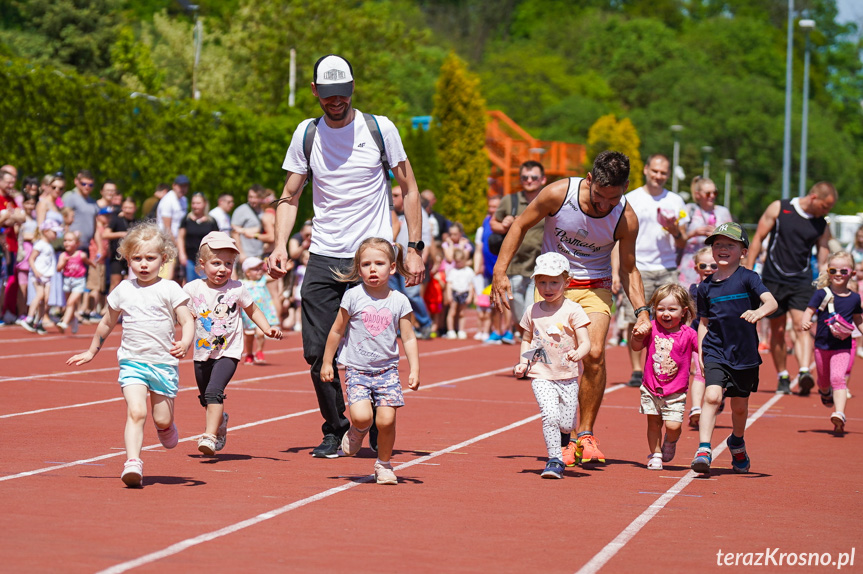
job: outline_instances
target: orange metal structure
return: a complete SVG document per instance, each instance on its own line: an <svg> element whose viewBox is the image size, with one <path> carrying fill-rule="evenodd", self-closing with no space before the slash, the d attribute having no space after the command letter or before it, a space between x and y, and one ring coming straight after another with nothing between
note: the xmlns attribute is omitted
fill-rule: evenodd
<svg viewBox="0 0 863 574"><path fill-rule="evenodd" d="M534 138L501 111L488 111L485 147L492 165L489 183L490 193L508 194L520 189L519 168L524 161L533 160L542 162L549 182L565 177L583 175L586 152L584 145L553 141L545 141Z"/></svg>

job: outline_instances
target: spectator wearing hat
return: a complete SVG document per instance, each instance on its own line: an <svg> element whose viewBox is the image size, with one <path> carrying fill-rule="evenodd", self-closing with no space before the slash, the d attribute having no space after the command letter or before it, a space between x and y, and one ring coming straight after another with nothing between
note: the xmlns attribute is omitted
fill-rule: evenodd
<svg viewBox="0 0 863 574"><path fill-rule="evenodd" d="M188 201L186 197L190 188L190 181L187 176L180 174L175 178L171 191L167 192L158 204L156 221L160 229L169 232L177 246L181 245L178 237L180 225L188 210ZM166 278L173 279L175 266L175 261L169 261L163 266L160 276Z"/></svg>

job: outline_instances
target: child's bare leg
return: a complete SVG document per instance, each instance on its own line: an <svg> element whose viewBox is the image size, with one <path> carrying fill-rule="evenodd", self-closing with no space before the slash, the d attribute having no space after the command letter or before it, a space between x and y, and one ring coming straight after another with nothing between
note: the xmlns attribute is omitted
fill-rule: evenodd
<svg viewBox="0 0 863 574"><path fill-rule="evenodd" d="M83 294L79 292L72 292L68 295L66 307L64 314L62 318L62 322L68 325L71 321L77 308Z"/></svg>
<svg viewBox="0 0 863 574"><path fill-rule="evenodd" d="M647 436L649 452L656 453L660 453L661 451L662 428L663 422L660 415L647 414Z"/></svg>
<svg viewBox="0 0 863 574"><path fill-rule="evenodd" d="M124 434L124 437L127 459L134 458L139 458L143 442L144 426L147 415L147 398L149 391L146 385L136 384L123 386L123 394L127 404L127 417Z"/></svg>
<svg viewBox="0 0 863 574"><path fill-rule="evenodd" d="M748 397L730 397L730 405L732 412L732 420L733 434L739 437L743 437L745 432L747 417L748 419Z"/></svg>
<svg viewBox="0 0 863 574"><path fill-rule="evenodd" d="M722 400L723 388L717 385L711 385L706 387L703 403L703 408L699 424L699 439L701 443L711 443L712 435L714 429L717 412Z"/></svg>
<svg viewBox="0 0 863 574"><path fill-rule="evenodd" d="M206 408L206 427L205 434L216 435L219 427L223 421L224 405L223 403L209 403Z"/></svg>
<svg viewBox="0 0 863 574"><path fill-rule="evenodd" d="M375 423L378 430L378 459L383 462L389 462L391 458L396 432L395 428L396 416L396 407L380 406L376 410Z"/></svg>
<svg viewBox="0 0 863 574"><path fill-rule="evenodd" d="M263 352L264 348L265 338L263 331L259 328L256 328L255 335L255 340L257 343L257 347L259 351Z"/></svg>
<svg viewBox="0 0 863 574"><path fill-rule="evenodd" d="M351 405L349 409L351 423L354 428L361 431L368 430L375 419L374 411L370 400L363 400Z"/></svg>
<svg viewBox="0 0 863 574"><path fill-rule="evenodd" d="M150 397L152 408L153 421L158 430L163 430L169 428L172 424L174 420L174 399L160 394L151 392Z"/></svg>
<svg viewBox="0 0 863 574"><path fill-rule="evenodd" d="M447 331L453 331L456 329L454 327L456 318L458 305L453 302L449 306L446 317L446 325Z"/></svg>
<svg viewBox="0 0 863 574"><path fill-rule="evenodd" d="M682 423L676 421L664 420L665 426L665 436L668 442L671 443L677 442L679 440L681 433Z"/></svg>
<svg viewBox="0 0 863 574"><path fill-rule="evenodd" d="M254 346L254 334L249 334L244 331L244 342L243 355L246 356L253 354Z"/></svg>
<svg viewBox="0 0 863 574"><path fill-rule="evenodd" d="M45 286L41 285L37 282L35 282L34 291L34 297L28 310L28 317L32 318L34 322L37 321L37 313L39 312L41 304L45 294ZM41 314L39 314L40 318Z"/></svg>

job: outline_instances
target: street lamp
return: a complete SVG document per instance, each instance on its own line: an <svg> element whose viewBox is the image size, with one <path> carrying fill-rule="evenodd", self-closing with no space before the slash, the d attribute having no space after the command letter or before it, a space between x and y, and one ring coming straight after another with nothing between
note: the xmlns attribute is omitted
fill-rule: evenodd
<svg viewBox="0 0 863 574"><path fill-rule="evenodd" d="M788 199L790 194L791 149L792 79L792 55L793 33L793 0L788 0L787 48L786 49L786 78L785 111L782 186L782 199Z"/></svg>
<svg viewBox="0 0 863 574"><path fill-rule="evenodd" d="M672 131L674 140L673 149L672 184L672 191L677 194L678 188L678 179L677 175L679 160L679 140L678 135L683 129L682 125L675 124L669 127Z"/></svg>
<svg viewBox="0 0 863 574"><path fill-rule="evenodd" d="M799 189L799 196L804 197L806 193L807 163L808 115L809 85L810 53L810 32L815 28L816 24L814 20L808 19L799 20L798 26L805 31L805 48L804 69L803 92L802 120L801 139L801 157Z"/></svg>
<svg viewBox="0 0 863 574"><path fill-rule="evenodd" d="M709 178L710 166L710 155L714 149L710 146L703 146L701 149L704 154L703 175L705 179Z"/></svg>
<svg viewBox="0 0 863 574"><path fill-rule="evenodd" d="M192 89L193 99L200 100L200 92L197 88L197 72L200 59L203 31L203 24L199 17L199 5L193 4L187 4L186 9L194 14L195 24L193 29L194 49L194 61L193 68Z"/></svg>
<svg viewBox="0 0 863 574"><path fill-rule="evenodd" d="M725 178L724 201L724 206L730 210L730 200L731 178L731 170L735 163L735 160L731 159L724 159L723 162L726 168Z"/></svg>

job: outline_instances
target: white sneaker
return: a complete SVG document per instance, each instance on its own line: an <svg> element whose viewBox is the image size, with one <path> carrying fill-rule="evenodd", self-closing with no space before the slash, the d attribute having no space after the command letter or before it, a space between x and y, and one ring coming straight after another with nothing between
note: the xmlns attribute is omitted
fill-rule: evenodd
<svg viewBox="0 0 863 574"><path fill-rule="evenodd" d="M445 338L450 339L457 339L458 336L456 332L452 330L450 330L445 334Z"/></svg>
<svg viewBox="0 0 863 574"><path fill-rule="evenodd" d="M485 341L488 337L488 333L478 332L473 336L474 340L481 341Z"/></svg>
<svg viewBox="0 0 863 574"><path fill-rule="evenodd" d="M647 468L651 470L663 470L663 465L662 454L654 453L649 456L647 464Z"/></svg>
<svg viewBox="0 0 863 574"><path fill-rule="evenodd" d="M467 333L463 330L461 330L457 332L457 337L462 340L467 339Z"/></svg>
<svg viewBox="0 0 863 574"><path fill-rule="evenodd" d="M227 428L229 417L227 413L223 411L223 418L222 422L218 428L216 436L215 447L215 451L221 451L225 447L227 438Z"/></svg>
<svg viewBox="0 0 863 574"><path fill-rule="evenodd" d="M31 318L29 318L19 324L26 330L32 333L36 333L37 329L34 322Z"/></svg>
<svg viewBox="0 0 863 574"><path fill-rule="evenodd" d="M141 486L143 477L143 462L139 459L128 459L124 465L124 469L121 475L122 480L128 487L137 487Z"/></svg>
<svg viewBox="0 0 863 574"><path fill-rule="evenodd" d="M374 468L374 473L377 484L388 485L396 485L398 481L396 476L393 471L391 463L376 462Z"/></svg>
<svg viewBox="0 0 863 574"><path fill-rule="evenodd" d="M212 435L205 434L198 438L198 450L202 453L209 456L213 456L216 451L216 437Z"/></svg>
<svg viewBox="0 0 863 574"><path fill-rule="evenodd" d="M178 432L175 424L173 422L171 426L165 429L157 429L157 435L160 442L165 448L170 449L175 448L178 443Z"/></svg>
<svg viewBox="0 0 863 574"><path fill-rule="evenodd" d="M834 432L840 434L844 433L844 429L846 421L846 417L844 413L836 411L831 416L831 421L834 425Z"/></svg>
<svg viewBox="0 0 863 574"><path fill-rule="evenodd" d="M347 456L353 456L361 449L364 439L368 431L362 433L352 426L351 426L342 438L341 446L343 454Z"/></svg>
<svg viewBox="0 0 863 574"><path fill-rule="evenodd" d="M56 328L57 327L61 334L66 332L64 331L68 328L68 324L62 321L60 321L55 324Z"/></svg>

